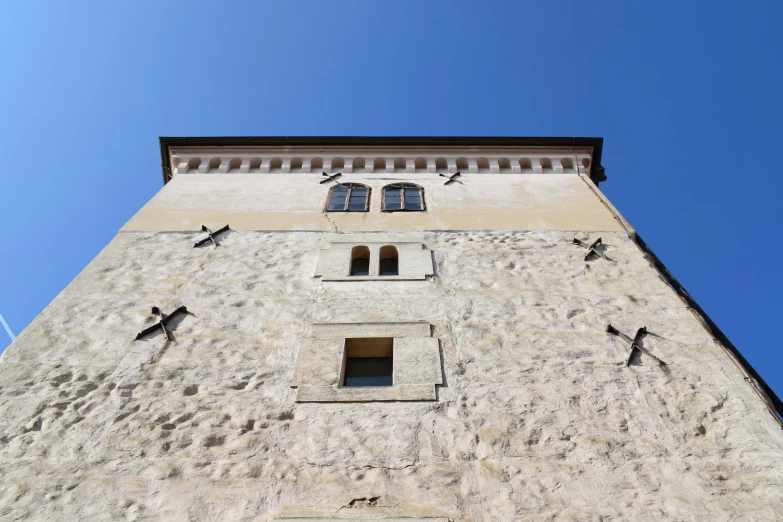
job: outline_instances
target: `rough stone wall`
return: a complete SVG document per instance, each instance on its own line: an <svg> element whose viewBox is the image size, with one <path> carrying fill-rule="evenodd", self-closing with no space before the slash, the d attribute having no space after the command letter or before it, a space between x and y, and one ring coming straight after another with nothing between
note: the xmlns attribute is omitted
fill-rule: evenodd
<svg viewBox="0 0 783 522"><path fill-rule="evenodd" d="M502 520L777 520L783 517L783 434L740 374L622 233L602 233L611 261L583 262L584 251L570 243L573 237L596 239L580 232L425 232L404 234L434 251L436 276L425 281L325 282L312 278L319 249L329 241L377 234L279 233L236 231L224 237L220 248L193 249L196 233L121 233L22 334L0 359L0 520L178 520L265 521L289 517L328 517L365 520L388 517L443 517L455 521ZM444 381L436 402L296 404L291 380L296 351L311 322L430 321L442 347ZM139 342L132 339L151 322L150 307L157 304L167 313L182 303L193 313L176 320L173 343L160 334ZM626 368L627 345L604 332L607 322L632 335L640 325L649 327L643 345L669 364L663 369L643 355Z"/></svg>

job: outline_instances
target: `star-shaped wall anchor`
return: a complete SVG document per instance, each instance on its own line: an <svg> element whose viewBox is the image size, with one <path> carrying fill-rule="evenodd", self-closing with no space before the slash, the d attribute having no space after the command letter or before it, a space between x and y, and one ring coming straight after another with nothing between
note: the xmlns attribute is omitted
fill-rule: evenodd
<svg viewBox="0 0 783 522"><path fill-rule="evenodd" d="M634 353L637 349L641 353L647 355L659 363L659 365L665 366L667 364L650 352L640 344L641 340L647 333L646 327L639 328L633 340L632 339L615 328L610 323L607 327L606 332L612 335L618 336L628 342L631 348L628 359L625 366L629 366Z"/></svg>
<svg viewBox="0 0 783 522"><path fill-rule="evenodd" d="M587 253L584 259L587 262L592 255L603 258L608 261L611 260L598 248L603 246L602 243L602 238L599 238L591 244L588 244L578 239L574 238L573 240L573 244L579 245L587 249Z"/></svg>
<svg viewBox="0 0 783 522"><path fill-rule="evenodd" d="M181 306L176 309L169 315L164 314L158 307L154 306L151 311L153 315L157 315L160 318L158 323L149 327L137 334L135 340L139 340L151 333L160 329L163 331L169 341L173 341L175 340L169 329L167 328L167 324L171 321L173 317L180 313L187 313L187 309L185 306Z"/></svg>
<svg viewBox="0 0 783 522"><path fill-rule="evenodd" d="M461 177L461 173L459 171L454 174L450 176L440 173L439 172L439 176L449 178L444 184L445 186L449 185L453 183L458 183L464 185L459 179L456 179Z"/></svg>
<svg viewBox="0 0 783 522"><path fill-rule="evenodd" d="M198 241L194 244L194 248L199 247L206 244L210 242L216 247L220 246L215 237L229 230L229 225L226 226L214 232L204 225L202 225L202 231L203 231L208 233L208 237L204 239Z"/></svg>
<svg viewBox="0 0 783 522"><path fill-rule="evenodd" d="M327 177L326 178L328 179L321 180L318 184L323 184L328 183L332 181L339 184L340 183L336 180L343 175L341 173L337 173L332 175L330 175L323 171L322 175Z"/></svg>

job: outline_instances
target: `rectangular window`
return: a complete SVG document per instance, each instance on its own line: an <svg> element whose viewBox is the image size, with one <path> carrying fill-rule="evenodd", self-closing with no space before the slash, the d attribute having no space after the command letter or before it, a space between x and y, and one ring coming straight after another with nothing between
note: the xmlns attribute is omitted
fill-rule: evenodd
<svg viewBox="0 0 783 522"><path fill-rule="evenodd" d="M344 387L369 387L392 386L393 360L393 338L350 338L345 340L345 365L342 383Z"/></svg>

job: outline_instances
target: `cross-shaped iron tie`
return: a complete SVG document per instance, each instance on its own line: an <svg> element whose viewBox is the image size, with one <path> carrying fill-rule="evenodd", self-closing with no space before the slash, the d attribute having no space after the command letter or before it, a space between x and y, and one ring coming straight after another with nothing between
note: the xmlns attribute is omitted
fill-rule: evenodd
<svg viewBox="0 0 783 522"><path fill-rule="evenodd" d="M588 250L586 255L584 259L586 261L593 255L603 258L608 261L610 259L596 247L602 245L602 238L599 237L596 241L589 245L581 240L574 238L573 240L573 244L580 245Z"/></svg>
<svg viewBox="0 0 783 522"><path fill-rule="evenodd" d="M321 175L326 176L327 179L322 180L318 183L320 184L324 184L329 182L332 181L339 184L337 180L337 178L341 177L341 173L335 173L337 174L330 175L325 172L324 171Z"/></svg>
<svg viewBox="0 0 783 522"><path fill-rule="evenodd" d="M450 178L443 184L445 185L449 185L456 182L457 183L465 185L457 178L461 177L461 175L459 171L454 174L450 176L440 173L439 172L439 176Z"/></svg>
<svg viewBox="0 0 783 522"><path fill-rule="evenodd" d="M175 341L171 333L167 327L168 322L176 315L179 313L187 313L187 308L184 306L180 306L169 315L165 315L158 307L152 307L152 314L159 316L160 319L158 323L147 328L141 332L136 336L135 340L139 340L149 334L161 328L169 341Z"/></svg>
<svg viewBox="0 0 783 522"><path fill-rule="evenodd" d="M229 230L229 225L226 226L214 232L213 232L208 228L204 225L202 225L202 231L206 232L208 233L208 237L204 239L200 240L194 244L194 248L201 246L210 242L216 247L220 246L215 239L215 235L216 236L224 232Z"/></svg>
<svg viewBox="0 0 783 522"><path fill-rule="evenodd" d="M625 366L629 366L635 350L637 350L644 354L649 356L659 363L659 365L666 365L666 363L654 355L645 348L639 344L641 340L647 333L646 327L639 328L633 340L615 328L610 323L606 330L609 334L618 336L628 342L631 348L628 359Z"/></svg>

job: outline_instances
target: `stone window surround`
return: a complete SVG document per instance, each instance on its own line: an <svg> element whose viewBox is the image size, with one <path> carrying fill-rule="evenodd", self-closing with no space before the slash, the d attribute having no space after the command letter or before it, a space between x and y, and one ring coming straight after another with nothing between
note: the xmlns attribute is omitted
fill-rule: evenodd
<svg viewBox="0 0 783 522"><path fill-rule="evenodd" d="M437 401L436 386L443 385L439 339L431 337L431 325L427 322L374 322L370 323L318 323L311 325L310 335L302 341L295 363L291 386L297 389L296 402L364 402L387 401ZM393 385L380 387L346 387L341 385L345 361L345 339L393 337Z"/></svg>
<svg viewBox="0 0 783 522"><path fill-rule="evenodd" d="M321 150L289 148L285 149L229 147L213 148L191 147L171 148L172 175L190 173L334 173L456 173L509 173L513 174L538 173L589 173L591 164L590 150L585 148L569 149L503 149L491 148L475 150L468 149L452 150L337 149Z"/></svg>
<svg viewBox="0 0 783 522"><path fill-rule="evenodd" d="M365 281L409 281L424 280L434 275L434 269L431 250L427 249L421 242L401 241L390 238L385 242L383 237L377 237L370 241L363 241L360 237L353 241L334 241L329 243L328 247L319 251L319 256L313 277L326 281L358 282ZM352 249L358 246L367 246L370 252L369 276L350 276L352 257ZM392 246L397 249L398 263L398 275L390 276L379 276L380 260L380 251L385 246Z"/></svg>

